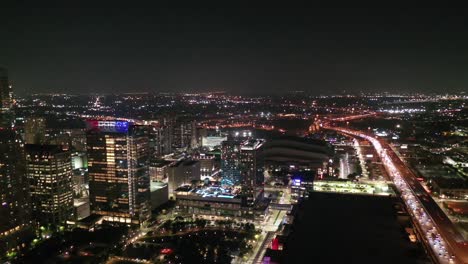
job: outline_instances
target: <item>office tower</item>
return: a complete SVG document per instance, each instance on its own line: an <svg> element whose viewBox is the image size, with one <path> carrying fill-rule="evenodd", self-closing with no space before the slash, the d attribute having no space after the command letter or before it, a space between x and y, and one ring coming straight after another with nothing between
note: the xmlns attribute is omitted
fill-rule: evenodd
<svg viewBox="0 0 468 264"><path fill-rule="evenodd" d="M159 144L160 146L160 155L165 155L169 154L173 152L172 145L173 137L172 133L173 127L168 125L161 127L161 135Z"/></svg>
<svg viewBox="0 0 468 264"><path fill-rule="evenodd" d="M10 129L0 129L0 261L2 263L7 254L15 254L22 248L28 246L27 242L33 235L30 213L30 206L28 194L28 185L25 172L24 153L24 147L20 136L14 131Z"/></svg>
<svg viewBox="0 0 468 264"><path fill-rule="evenodd" d="M21 252L22 249L28 246L28 242L33 236L33 232L30 214L30 208L28 186L25 172L24 145L22 139L16 130L12 129L14 122L12 91L12 87L9 82L6 68L0 68L0 262L6 261L7 256L13 256Z"/></svg>
<svg viewBox="0 0 468 264"><path fill-rule="evenodd" d="M59 145L68 150L71 149L72 142L71 137L69 133L62 129L51 129L50 131L49 129L45 135L45 144L52 145Z"/></svg>
<svg viewBox="0 0 468 264"><path fill-rule="evenodd" d="M12 87L9 81L8 76L8 72L6 68L0 67L0 127L10 127L13 125L14 117L12 110L13 104L13 98Z"/></svg>
<svg viewBox="0 0 468 264"><path fill-rule="evenodd" d="M87 161L87 157L86 153L77 152L73 152L71 156L72 163L73 177L72 177L74 193L74 198L88 198L89 194L88 189L89 189L88 180Z"/></svg>
<svg viewBox="0 0 468 264"><path fill-rule="evenodd" d="M168 171L167 173L169 167L172 162L170 161L165 160L161 159L152 159L151 158L149 167L150 175L151 182L156 182L167 181L168 173Z"/></svg>
<svg viewBox="0 0 468 264"><path fill-rule="evenodd" d="M162 124L158 124L150 127L150 132L149 137L150 143L150 148L152 151L152 157L158 157L172 153L172 131L170 127Z"/></svg>
<svg viewBox="0 0 468 264"><path fill-rule="evenodd" d="M203 144L203 138L207 137L208 135L208 130L206 128L202 127L196 127L195 132L195 147L201 147Z"/></svg>
<svg viewBox="0 0 468 264"><path fill-rule="evenodd" d="M263 177L263 161L262 154L263 146L266 140L260 139L250 139L245 141L241 145L240 150L241 172L242 178L243 192L254 199L256 198L258 194L262 192L264 178Z"/></svg>
<svg viewBox="0 0 468 264"><path fill-rule="evenodd" d="M24 125L25 141L26 144L44 144L45 142L46 128L46 122L44 118L27 118Z"/></svg>
<svg viewBox="0 0 468 264"><path fill-rule="evenodd" d="M73 151L84 152L86 151L86 130L84 129L79 128L76 128L72 129L65 129L64 132L69 135L70 140L71 148Z"/></svg>
<svg viewBox="0 0 468 264"><path fill-rule="evenodd" d="M9 82L7 69L0 67L0 109L8 109L8 110L12 108L13 101L12 96L12 87L10 83Z"/></svg>
<svg viewBox="0 0 468 264"><path fill-rule="evenodd" d="M124 121L88 121L87 141L90 200L92 213L102 215L108 221L131 224L141 224L150 217L150 193L149 162L148 131L147 127L136 126Z"/></svg>
<svg viewBox="0 0 468 264"><path fill-rule="evenodd" d="M197 147L196 126L196 125L195 121L178 121L175 125L173 129L173 147L177 149L182 149L193 148Z"/></svg>
<svg viewBox="0 0 468 264"><path fill-rule="evenodd" d="M200 173L200 162L193 160L181 160L169 166L168 171L168 176L169 196L173 196L174 190L183 185L188 185L192 184L192 182L201 180Z"/></svg>
<svg viewBox="0 0 468 264"><path fill-rule="evenodd" d="M221 149L221 162L222 178L223 176L222 182L223 184L232 185L236 185L241 183L241 165L240 160L241 142L232 138L228 138L228 140L222 142Z"/></svg>
<svg viewBox="0 0 468 264"><path fill-rule="evenodd" d="M73 184L74 212L74 220L80 220L90 215L89 189L88 177L87 164L87 157L86 153L78 152L73 152L71 157L72 161L73 176L72 179Z"/></svg>
<svg viewBox="0 0 468 264"><path fill-rule="evenodd" d="M25 144L26 158L26 170L31 196L33 217L42 225L49 225L58 226L73 218L73 201L72 170L71 155L69 151L64 151L61 146L55 145L41 145Z"/></svg>

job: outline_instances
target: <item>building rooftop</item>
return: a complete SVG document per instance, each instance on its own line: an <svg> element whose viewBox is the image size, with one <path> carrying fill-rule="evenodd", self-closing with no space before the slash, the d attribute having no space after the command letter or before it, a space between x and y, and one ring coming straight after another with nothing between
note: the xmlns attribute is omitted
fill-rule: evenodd
<svg viewBox="0 0 468 264"><path fill-rule="evenodd" d="M168 184L163 182L151 182L150 185L150 190L151 192L156 191L160 189L165 188L169 185Z"/></svg>
<svg viewBox="0 0 468 264"><path fill-rule="evenodd" d="M28 152L33 152L44 153L55 154L65 152L60 145L48 145L30 144L26 144L25 146L25 150Z"/></svg>
<svg viewBox="0 0 468 264"><path fill-rule="evenodd" d="M229 198L227 199L237 198L240 192L240 188L231 187L211 186L205 187L207 186L201 187L194 187L188 185L184 186L181 186L174 191L180 193L178 194L192 195L201 197L206 198Z"/></svg>
<svg viewBox="0 0 468 264"><path fill-rule="evenodd" d="M263 139L251 139L244 141L241 146L241 149L244 150L256 150L260 148L265 142L265 140Z"/></svg>
<svg viewBox="0 0 468 264"><path fill-rule="evenodd" d="M151 160L150 165L150 167L163 167L168 165L172 163L174 161L170 161L162 159L159 159L155 160Z"/></svg>
<svg viewBox="0 0 468 264"><path fill-rule="evenodd" d="M191 166L199 162L200 161L194 160L181 160L175 163L170 165L172 167L187 166L185 167Z"/></svg>

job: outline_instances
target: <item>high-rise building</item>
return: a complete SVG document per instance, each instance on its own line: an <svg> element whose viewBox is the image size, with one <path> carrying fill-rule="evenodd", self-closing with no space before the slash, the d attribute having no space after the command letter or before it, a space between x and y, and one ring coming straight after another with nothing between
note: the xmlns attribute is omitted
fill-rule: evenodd
<svg viewBox="0 0 468 264"><path fill-rule="evenodd" d="M71 147L72 150L81 152L85 152L86 150L86 133L85 129L77 128L73 128L75 129L65 129L64 132L69 135Z"/></svg>
<svg viewBox="0 0 468 264"><path fill-rule="evenodd" d="M0 67L0 127L11 127L13 123L14 119L12 110L13 104L13 99L12 86L9 81L8 76L8 72L6 68Z"/></svg>
<svg viewBox="0 0 468 264"><path fill-rule="evenodd" d="M154 125L150 127L150 132L149 137L150 143L150 147L153 157L158 157L172 153L172 131L171 127L166 125L158 124L159 125Z"/></svg>
<svg viewBox="0 0 468 264"><path fill-rule="evenodd" d="M0 108L3 109L11 109L13 103L12 98L12 87L9 81L8 76L8 72L6 68L0 67Z"/></svg>
<svg viewBox="0 0 468 264"><path fill-rule="evenodd" d="M4 68L0 68L0 263L7 259L7 256L14 256L27 246L34 233L32 227L28 184L25 172L24 145L20 135L13 129L14 121L12 87L8 78L8 71Z"/></svg>
<svg viewBox="0 0 468 264"><path fill-rule="evenodd" d="M73 219L73 189L72 178L73 174L72 170L71 153L63 150L61 146L55 145L42 145L28 144L25 146L26 154L26 170L29 183L32 205L32 210L34 218L42 225L53 225L57 226L63 224L68 220Z"/></svg>
<svg viewBox="0 0 468 264"><path fill-rule="evenodd" d="M24 125L25 141L26 144L44 144L45 142L46 128L46 123L44 118L27 118Z"/></svg>
<svg viewBox="0 0 468 264"><path fill-rule="evenodd" d="M9 129L0 129L0 262L3 262L7 254L15 254L28 245L27 241L33 236L33 233L30 214L30 204L27 179L25 174L24 147L20 135L13 130Z"/></svg>
<svg viewBox="0 0 468 264"><path fill-rule="evenodd" d="M52 145L59 145L68 150L71 149L71 135L64 130L62 129L51 129L46 132L45 137L45 144Z"/></svg>
<svg viewBox="0 0 468 264"><path fill-rule="evenodd" d="M223 141L221 145L221 167L223 180L222 181L223 184L236 185L241 183L241 165L240 160L241 142L237 140L229 138L229 140Z"/></svg>
<svg viewBox="0 0 468 264"><path fill-rule="evenodd" d="M158 182L167 181L168 173L168 171L167 173L169 167L172 162L170 161L165 160L161 159L151 159L150 162L149 168L151 181L154 182Z"/></svg>
<svg viewBox="0 0 468 264"><path fill-rule="evenodd" d="M241 165L242 182L244 193L248 194L249 197L255 198L259 192L256 190L262 190L264 178L263 177L264 170L263 169L263 161L262 154L263 146L266 140L260 139L250 139L245 141L241 144L240 151L240 159L242 166Z"/></svg>
<svg viewBox="0 0 468 264"><path fill-rule="evenodd" d="M242 185L242 193L247 199L248 203L252 204L255 198L261 193L264 180L263 176L264 170L262 151L265 140L261 139L255 139L239 140L239 137L233 136L228 136L228 140L222 142L221 147L221 174L222 178L221 183L227 185ZM205 178L207 175L202 170L202 174ZM213 170L208 170L209 174Z"/></svg>
<svg viewBox="0 0 468 264"><path fill-rule="evenodd" d="M196 125L195 121L190 121L186 122L180 121L178 122L177 122L173 129L173 148L179 149L194 148L198 145L197 141L196 132Z"/></svg>
<svg viewBox="0 0 468 264"><path fill-rule="evenodd" d="M148 131L147 127L136 126L124 121L89 121L87 136L88 166L90 201L92 213L104 216L104 220L130 224L141 224L150 217L150 191L149 162Z"/></svg>

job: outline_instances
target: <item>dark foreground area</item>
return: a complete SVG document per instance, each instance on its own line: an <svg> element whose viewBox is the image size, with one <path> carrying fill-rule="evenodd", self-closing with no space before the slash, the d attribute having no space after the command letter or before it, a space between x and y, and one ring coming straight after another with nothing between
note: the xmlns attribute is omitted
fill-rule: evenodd
<svg viewBox="0 0 468 264"><path fill-rule="evenodd" d="M411 263L428 263L424 251L419 243L411 243L404 232L404 227L400 225L393 207L396 198L325 193L311 193L310 198L303 204L286 248L282 263Z"/></svg>

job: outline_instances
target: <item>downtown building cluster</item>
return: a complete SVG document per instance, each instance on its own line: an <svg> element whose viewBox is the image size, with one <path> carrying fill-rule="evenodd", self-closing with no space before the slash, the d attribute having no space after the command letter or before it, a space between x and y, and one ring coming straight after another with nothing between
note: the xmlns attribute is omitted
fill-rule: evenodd
<svg viewBox="0 0 468 264"><path fill-rule="evenodd" d="M128 225L141 225L150 219L152 210L171 199L178 200L180 210L195 212L197 207L209 208L202 213L218 215L235 208L233 215L250 216L256 199L263 191L263 162L260 154L265 140L252 138L251 133L245 137L220 135L208 136L206 130L197 128L195 120L180 120L173 116L163 117L155 122L151 121L142 124L121 120L86 120L86 128L49 128L47 119L39 115L25 118L22 125L16 125L14 113L15 107L12 90L6 70L1 68L0 81L1 111L0 196L1 200L0 237L0 251L5 252L1 259L16 257L29 248L32 240L36 238L47 239L55 232L75 227L90 229L103 222ZM213 194L218 200L208 198L210 190L223 190L224 195ZM184 196L181 191L184 187L197 195ZM237 204L232 208L233 201ZM232 144L230 148L224 147Z"/></svg>

